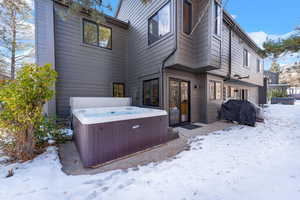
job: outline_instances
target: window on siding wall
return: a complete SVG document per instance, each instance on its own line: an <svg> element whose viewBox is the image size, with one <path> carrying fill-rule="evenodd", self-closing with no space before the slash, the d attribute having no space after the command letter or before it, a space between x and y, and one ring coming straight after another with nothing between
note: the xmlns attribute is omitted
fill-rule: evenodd
<svg viewBox="0 0 300 200"><path fill-rule="evenodd" d="M261 63L260 59L257 59L257 72L260 72L261 70Z"/></svg>
<svg viewBox="0 0 300 200"><path fill-rule="evenodd" d="M236 99L241 99L241 94L240 89L237 89L237 88L233 91L235 92L234 97Z"/></svg>
<svg viewBox="0 0 300 200"><path fill-rule="evenodd" d="M232 87L231 90L231 98L237 98L237 94L236 89Z"/></svg>
<svg viewBox="0 0 300 200"><path fill-rule="evenodd" d="M84 43L100 47L105 48L111 49L112 47L112 29L109 27L101 25L98 25L97 23L87 20L84 19L83 22L83 41Z"/></svg>
<svg viewBox="0 0 300 200"><path fill-rule="evenodd" d="M227 87L224 86L223 89L223 99L226 100L227 98L227 94L228 92Z"/></svg>
<svg viewBox="0 0 300 200"><path fill-rule="evenodd" d="M170 2L164 6L156 13L151 17L149 18L148 23L148 44L151 44L159 40L166 35L171 32L171 6Z"/></svg>
<svg viewBox="0 0 300 200"><path fill-rule="evenodd" d="M159 80L157 77L156 79L148 80L144 81L143 84L143 105L149 106L153 106L158 107L159 105Z"/></svg>
<svg viewBox="0 0 300 200"><path fill-rule="evenodd" d="M216 91L216 98L217 100L221 100L222 98L222 86L221 82L215 82L216 87L215 85Z"/></svg>
<svg viewBox="0 0 300 200"><path fill-rule="evenodd" d="M209 88L210 92L209 97L210 95L210 100L221 100L222 98L222 83L218 81L216 81L210 80L209 83Z"/></svg>
<svg viewBox="0 0 300 200"><path fill-rule="evenodd" d="M187 0L183 0L183 32L187 34L190 34L192 29L192 4L191 2Z"/></svg>
<svg viewBox="0 0 300 200"><path fill-rule="evenodd" d="M215 99L215 85L214 81L209 81L209 93L210 91L209 96L212 101L213 100Z"/></svg>
<svg viewBox="0 0 300 200"><path fill-rule="evenodd" d="M88 44L97 46L98 44L98 28L97 24L90 21L84 20L83 23L83 41Z"/></svg>
<svg viewBox="0 0 300 200"><path fill-rule="evenodd" d="M103 26L100 25L99 28L99 46L102 47L111 49L112 47L112 32L111 28Z"/></svg>
<svg viewBox="0 0 300 200"><path fill-rule="evenodd" d="M221 33L221 7L215 0L214 2L214 34L218 35L219 37Z"/></svg>
<svg viewBox="0 0 300 200"><path fill-rule="evenodd" d="M228 86L227 98L233 97L232 96L232 87L230 86Z"/></svg>
<svg viewBox="0 0 300 200"><path fill-rule="evenodd" d="M249 53L247 49L244 49L243 54L243 65L244 67L248 67L249 65Z"/></svg>
<svg viewBox="0 0 300 200"><path fill-rule="evenodd" d="M123 83L113 83L113 97L125 97L125 84Z"/></svg>
<svg viewBox="0 0 300 200"><path fill-rule="evenodd" d="M247 89L243 89L239 91L241 92L240 98L241 96L241 100L248 100L248 90Z"/></svg>

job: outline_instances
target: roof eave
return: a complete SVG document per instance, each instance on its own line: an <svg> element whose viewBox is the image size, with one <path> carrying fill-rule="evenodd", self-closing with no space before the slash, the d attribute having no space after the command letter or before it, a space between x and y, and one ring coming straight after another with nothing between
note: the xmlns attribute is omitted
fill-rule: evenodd
<svg viewBox="0 0 300 200"><path fill-rule="evenodd" d="M115 15L115 17L116 19L118 15L121 7L121 5L123 1L124 0L119 0L119 1Z"/></svg>

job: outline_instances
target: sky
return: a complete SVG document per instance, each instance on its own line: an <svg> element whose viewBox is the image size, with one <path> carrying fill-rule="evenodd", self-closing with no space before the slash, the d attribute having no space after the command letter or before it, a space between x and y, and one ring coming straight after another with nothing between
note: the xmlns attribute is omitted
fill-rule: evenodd
<svg viewBox="0 0 300 200"><path fill-rule="evenodd" d="M103 0L104 4L108 5L109 3L112 7L112 10L107 10L109 9L104 10L106 14L111 15L109 16L114 16L115 13L118 5L119 4L119 0Z"/></svg>
<svg viewBox="0 0 300 200"><path fill-rule="evenodd" d="M225 8L235 19L241 26L261 48L263 43L268 38L273 39L284 38L292 34L294 29L298 26L300 26L300 0L234 0L224 0ZM292 63L296 61L300 61L299 55L286 55L277 61L282 65ZM265 61L265 69L269 69L271 61L267 58Z"/></svg>

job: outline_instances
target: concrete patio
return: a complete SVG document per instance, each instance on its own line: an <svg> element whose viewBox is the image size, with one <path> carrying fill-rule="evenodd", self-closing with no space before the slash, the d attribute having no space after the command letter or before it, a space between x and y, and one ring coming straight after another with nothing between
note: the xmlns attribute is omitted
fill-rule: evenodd
<svg viewBox="0 0 300 200"><path fill-rule="evenodd" d="M178 132L179 138L170 141L165 144L161 145L133 155L106 164L98 168L84 168L80 160L79 155L75 146L73 142L68 142L60 146L59 150L59 154L61 159L62 166L62 170L66 173L71 175L95 174L99 173L112 170L124 170L153 162L155 163L166 160L170 160L179 153L185 150L189 150L189 139L198 136L205 136L213 132L229 128L236 125L235 124L222 121L218 121L211 124L207 124L195 123L195 125L201 126L200 128L189 130L179 127L173 129Z"/></svg>

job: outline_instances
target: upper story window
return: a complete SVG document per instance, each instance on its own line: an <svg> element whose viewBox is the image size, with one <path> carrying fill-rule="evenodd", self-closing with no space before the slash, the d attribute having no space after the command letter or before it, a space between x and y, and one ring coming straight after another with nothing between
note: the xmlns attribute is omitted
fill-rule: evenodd
<svg viewBox="0 0 300 200"><path fill-rule="evenodd" d="M110 27L108 27L100 25L99 28L99 46L102 47L111 49L112 47L112 31Z"/></svg>
<svg viewBox="0 0 300 200"><path fill-rule="evenodd" d="M191 33L192 29L192 3L188 0L183 0L183 32L189 35Z"/></svg>
<svg viewBox="0 0 300 200"><path fill-rule="evenodd" d="M96 23L90 21L84 20L83 23L83 39L84 43L85 43L97 46L98 44L98 28Z"/></svg>
<svg viewBox="0 0 300 200"><path fill-rule="evenodd" d="M261 72L261 60L259 59L257 59L257 72Z"/></svg>
<svg viewBox="0 0 300 200"><path fill-rule="evenodd" d="M151 44L157 41L166 35L171 32L171 6L170 2L165 5L157 12L151 17L148 20L148 44Z"/></svg>
<svg viewBox="0 0 300 200"><path fill-rule="evenodd" d="M215 0L214 3L214 34L218 35L219 37L221 34L221 7Z"/></svg>
<svg viewBox="0 0 300 200"><path fill-rule="evenodd" d="M112 29L109 27L102 25L100 25L94 22L84 19L83 22L83 41L84 43L100 47L105 48L112 49Z"/></svg>
<svg viewBox="0 0 300 200"><path fill-rule="evenodd" d="M245 67L249 67L249 53L247 49L244 49L243 54L243 66Z"/></svg>
<svg viewBox="0 0 300 200"><path fill-rule="evenodd" d="M157 78L150 80L145 80L143 83L143 105L149 106L153 106L158 107L159 105L159 79Z"/></svg>

